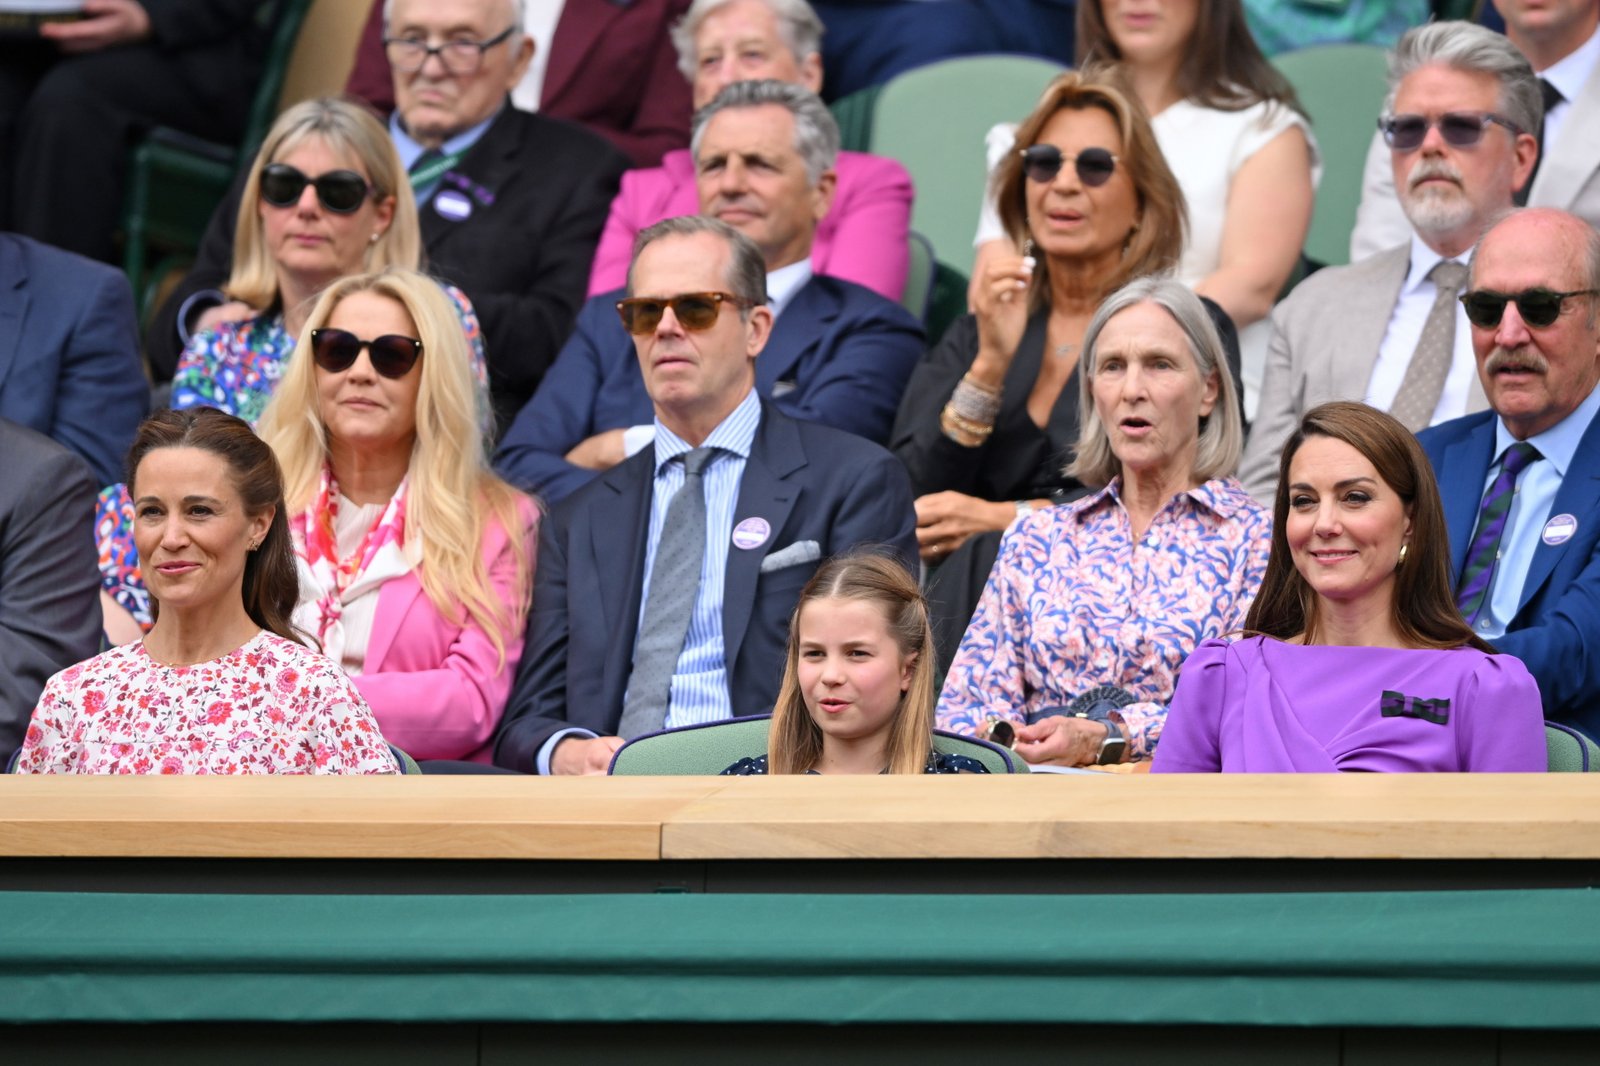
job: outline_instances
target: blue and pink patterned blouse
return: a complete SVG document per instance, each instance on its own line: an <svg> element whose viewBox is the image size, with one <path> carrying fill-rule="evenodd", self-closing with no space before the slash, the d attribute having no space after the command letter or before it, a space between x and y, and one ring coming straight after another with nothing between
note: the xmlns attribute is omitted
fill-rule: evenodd
<svg viewBox="0 0 1600 1066"><path fill-rule="evenodd" d="M1136 541L1116 480L1095 495L1022 516L1007 533L979 604L945 681L936 718L939 728L971 735L992 716L1020 723L1029 713L1068 703L1091 687L1114 684L1139 700L1117 712L1130 736L1130 759L1148 758L1157 744L1180 666L1201 641L1241 628L1267 566L1272 518L1233 478L1214 479L1173 497Z"/></svg>

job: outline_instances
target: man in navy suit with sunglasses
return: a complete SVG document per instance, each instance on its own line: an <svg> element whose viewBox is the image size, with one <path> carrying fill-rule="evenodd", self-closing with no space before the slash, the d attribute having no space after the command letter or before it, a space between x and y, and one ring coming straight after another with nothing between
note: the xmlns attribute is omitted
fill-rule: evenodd
<svg viewBox="0 0 1600 1066"><path fill-rule="evenodd" d="M1471 23L1452 20L1407 31L1390 60L1390 94L1380 123L1410 229L1407 242L1351 265L1325 268L1309 276L1275 309L1262 391L1239 476L1253 496L1270 506L1276 485L1280 449L1306 411L1323 402L1356 399L1395 415L1413 431L1484 408L1464 315L1456 299L1465 281L1467 256L1484 230L1513 205L1513 194L1528 182L1537 154L1535 137L1542 109L1539 87L1530 65L1503 36Z"/></svg>
<svg viewBox="0 0 1600 1066"><path fill-rule="evenodd" d="M1492 410L1443 423L1419 435L1437 474L1450 536L1452 569L1459 607L1476 633L1500 650L1521 659L1540 686L1546 715L1600 738L1600 418L1600 234L1578 217L1552 209L1527 209L1512 215L1487 232L1474 253L1465 303L1478 370Z"/></svg>

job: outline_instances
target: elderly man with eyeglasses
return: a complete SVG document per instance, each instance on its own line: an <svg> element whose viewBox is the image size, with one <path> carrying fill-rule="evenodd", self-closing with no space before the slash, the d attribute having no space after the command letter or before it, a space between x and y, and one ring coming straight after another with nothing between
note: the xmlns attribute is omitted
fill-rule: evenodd
<svg viewBox="0 0 1600 1066"><path fill-rule="evenodd" d="M465 291L482 323L498 426L503 427L530 396L566 338L583 297L586 274L610 202L628 160L600 136L566 122L514 109L507 100L531 59L534 48L523 27L523 0L387 0L385 41L398 103L389 127L417 198L421 229L432 272ZM239 188L213 217L196 265L151 327L145 344L158 374L169 374L187 333L231 312L214 288L228 274Z"/></svg>
<svg viewBox="0 0 1600 1066"><path fill-rule="evenodd" d="M1502 36L1473 23L1447 21L1413 29L1403 36L1390 60L1389 96L1379 124L1411 231L1405 243L1348 266L1325 268L1305 279L1275 310L1260 404L1240 468L1240 478L1255 498L1269 504L1276 490L1280 449L1306 411L1328 400L1358 400L1389 412L1414 432L1488 406L1474 366L1468 322L1457 299L1466 281L1466 259L1484 231L1513 206L1513 195L1527 183L1535 163L1542 107L1539 85L1527 60Z"/></svg>

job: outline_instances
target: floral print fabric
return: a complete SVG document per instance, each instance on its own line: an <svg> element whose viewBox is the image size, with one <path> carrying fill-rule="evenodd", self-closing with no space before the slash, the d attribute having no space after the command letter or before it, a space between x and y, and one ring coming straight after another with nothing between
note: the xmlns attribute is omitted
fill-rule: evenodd
<svg viewBox="0 0 1600 1066"><path fill-rule="evenodd" d="M991 716L1021 723L1027 714L1064 705L1095 685L1117 685L1139 701L1118 711L1130 737L1130 759L1149 757L1157 744L1180 666L1200 642L1240 628L1266 569L1272 517L1233 479L1216 479L1173 497L1136 541L1116 480L1094 496L1025 514L1006 534L978 607L946 679L937 716L938 727L971 735Z"/></svg>
<svg viewBox="0 0 1600 1066"><path fill-rule="evenodd" d="M62 671L49 679L28 728L16 772L102 774L383 774L400 770L366 702L336 663L282 637L264 631L222 658L187 666L166 666L151 659L141 641L119 647Z"/></svg>

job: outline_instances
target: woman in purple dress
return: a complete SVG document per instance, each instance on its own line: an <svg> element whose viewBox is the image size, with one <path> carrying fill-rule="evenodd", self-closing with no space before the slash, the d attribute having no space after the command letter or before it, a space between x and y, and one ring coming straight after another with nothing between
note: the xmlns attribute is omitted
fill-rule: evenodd
<svg viewBox="0 0 1600 1066"><path fill-rule="evenodd" d="M1428 460L1413 436L1388 415L1360 403L1337 402L1309 410L1281 455L1269 568L1245 623L1248 637L1205 641L1184 665L1152 769L1156 772L1544 771L1547 767L1539 689L1519 659L1497 654L1464 623L1451 589L1449 547L1437 486Z"/></svg>

